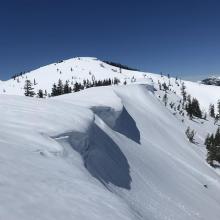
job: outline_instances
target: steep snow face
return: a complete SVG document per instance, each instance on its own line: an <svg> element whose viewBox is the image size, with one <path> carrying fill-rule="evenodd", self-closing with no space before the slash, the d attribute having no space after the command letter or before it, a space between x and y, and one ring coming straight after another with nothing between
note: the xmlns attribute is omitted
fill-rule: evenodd
<svg viewBox="0 0 220 220"><path fill-rule="evenodd" d="M95 116L91 110L77 106L74 103L70 104L54 100L43 100L14 96L0 95L0 109L1 113L0 122L0 145L1 151L0 160L2 164L0 167L0 175L1 183L0 192L1 196L0 203L0 219L65 219L102 219L106 217L109 219L134 219L132 213L126 204L113 194L107 190L85 170L83 163L78 153L68 146L60 145L59 142L64 139L69 134L73 134L82 133L86 135L94 124Z"/></svg>
<svg viewBox="0 0 220 220"><path fill-rule="evenodd" d="M4 95L0 95L0 108L1 112L0 123L0 146L1 150L0 183L0 219L106 219L153 219L158 220L173 219L182 220L189 219L194 220L205 219L220 220L219 210L220 204L220 176L206 163L203 151L204 147L201 143L202 139L198 139L199 145L193 145L186 139L185 130L189 123L194 123L187 120L182 124L181 118L172 114L158 98L160 91L155 91L154 83L149 84L147 79L139 79L144 85L137 85L102 87L88 89L80 92L43 100L39 99ZM204 136L204 129L197 126L199 135ZM168 94L170 99L174 100L180 97L176 95ZM214 128L206 126L207 132Z"/></svg>

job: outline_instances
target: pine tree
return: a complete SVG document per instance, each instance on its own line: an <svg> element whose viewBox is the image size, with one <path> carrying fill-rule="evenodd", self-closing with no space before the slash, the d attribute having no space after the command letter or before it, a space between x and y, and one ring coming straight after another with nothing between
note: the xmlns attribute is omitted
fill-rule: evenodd
<svg viewBox="0 0 220 220"><path fill-rule="evenodd" d="M185 133L187 137L191 143L195 143L194 142L195 131L190 129L190 127L188 127L186 131L185 132Z"/></svg>
<svg viewBox="0 0 220 220"><path fill-rule="evenodd" d="M166 92L163 97L163 101L165 105L166 106L167 106L168 98Z"/></svg>
<svg viewBox="0 0 220 220"><path fill-rule="evenodd" d="M40 89L37 94L38 96L38 98L43 98L44 97L43 90Z"/></svg>
<svg viewBox="0 0 220 220"><path fill-rule="evenodd" d="M192 106L191 97L189 94L187 97L187 103L185 108L188 114L190 119L192 119L193 115Z"/></svg>
<svg viewBox="0 0 220 220"><path fill-rule="evenodd" d="M74 85L74 87L73 91L76 92L80 91L80 84L76 82Z"/></svg>
<svg viewBox="0 0 220 220"><path fill-rule="evenodd" d="M51 96L57 96L58 95L57 88L56 84L54 82L52 89Z"/></svg>
<svg viewBox="0 0 220 220"><path fill-rule="evenodd" d="M71 87L69 85L68 81L66 81L64 87L63 92L65 93L63 94L71 93Z"/></svg>
<svg viewBox="0 0 220 220"><path fill-rule="evenodd" d="M214 118L215 118L215 109L214 104L210 104L209 111L210 116Z"/></svg>
<svg viewBox="0 0 220 220"><path fill-rule="evenodd" d="M218 111L218 115L220 115L220 100L218 100L217 107Z"/></svg>
<svg viewBox="0 0 220 220"><path fill-rule="evenodd" d="M162 84L164 91L167 91L169 89L165 82Z"/></svg>
<svg viewBox="0 0 220 220"><path fill-rule="evenodd" d="M215 146L220 146L220 129L219 126L216 132L214 142L215 142Z"/></svg>
<svg viewBox="0 0 220 220"><path fill-rule="evenodd" d="M205 140L205 143L207 151L207 159L206 159L208 163L212 166L214 166L214 161L216 161L220 163L220 128L218 128L214 136L213 133L210 137L209 133Z"/></svg>
<svg viewBox="0 0 220 220"><path fill-rule="evenodd" d="M199 118L202 118L202 112L201 112L199 103L197 99L195 98L193 98L192 101L192 109L193 115Z"/></svg>
<svg viewBox="0 0 220 220"><path fill-rule="evenodd" d="M181 93L183 97L183 102L187 101L186 100L186 89L185 91L186 87L184 84L184 83L183 81L181 88Z"/></svg>
<svg viewBox="0 0 220 220"><path fill-rule="evenodd" d="M33 89L32 84L30 80L26 80L25 82L24 89L25 90L24 95L26 96L33 97L35 94L34 90L33 92L34 88Z"/></svg>
<svg viewBox="0 0 220 220"><path fill-rule="evenodd" d="M58 81L57 89L57 93L58 95L62 95L64 93L63 89L64 90L62 81L60 78Z"/></svg>
<svg viewBox="0 0 220 220"><path fill-rule="evenodd" d="M118 85L120 82L120 80L119 79L115 77L114 80L114 85Z"/></svg>
<svg viewBox="0 0 220 220"><path fill-rule="evenodd" d="M211 145L208 150L207 155L207 159L206 159L208 163L212 166L214 166L214 163L213 163L216 159L217 150L216 146L212 145Z"/></svg>
<svg viewBox="0 0 220 220"><path fill-rule="evenodd" d="M210 144L211 146L210 139L210 134L208 134L205 140L204 145L206 145L206 148L209 148Z"/></svg>

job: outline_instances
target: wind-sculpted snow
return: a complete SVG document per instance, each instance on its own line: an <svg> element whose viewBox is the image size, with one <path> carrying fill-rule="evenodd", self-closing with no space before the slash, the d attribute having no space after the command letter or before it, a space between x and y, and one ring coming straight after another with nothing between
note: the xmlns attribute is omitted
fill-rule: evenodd
<svg viewBox="0 0 220 220"><path fill-rule="evenodd" d="M95 106L91 107L91 109L94 113L95 114L99 116L106 124L112 128L114 128L116 123L118 119L121 115L123 110L115 110L117 109L107 106ZM123 107L121 108L123 109Z"/></svg>
<svg viewBox="0 0 220 220"><path fill-rule="evenodd" d="M220 216L220 176L205 161L205 148L202 142L205 135L216 128L208 120L204 122L204 127L185 118L184 122L159 100L158 95L161 95L159 90L155 91L154 84L145 85L143 80L141 85L113 86L88 89L81 92L50 99L39 99L5 95L0 97L0 152L0 219L48 220L61 219L99 220L103 219L130 220L165 220L169 219L182 220L202 220L206 219L219 220ZM186 137L185 132L188 125L193 126L197 129L196 145L190 143ZM179 94L168 94L170 99L179 100Z"/></svg>
<svg viewBox="0 0 220 220"><path fill-rule="evenodd" d="M137 216L141 219L202 219L211 214L213 219L218 219L218 209L220 201L215 192L220 190L219 178L206 163L204 158L200 156L199 151L186 140L185 133L186 125L176 119L167 108L164 107L156 98L153 87L148 85L134 85L126 87L113 87L112 90L108 88L94 88L92 92L97 94L89 104L89 108L96 108L95 112L101 116L98 122L99 127L118 145L125 156L130 167L131 185L130 189L127 193L113 185L108 185L109 189L125 201ZM120 118L124 109L126 109L128 118L127 122L129 127L130 120L136 122L131 124L133 129L140 132L140 142L136 141L124 132L114 132L115 128L110 126L113 123L109 123L110 115L114 113L114 109L117 109L118 117L111 117L115 120L113 124L117 124L117 119L123 123L121 125L124 129L123 122L124 116ZM212 214L209 211L209 203L213 204L212 209L215 210ZM79 94L82 100L86 97L86 92ZM108 97L108 103L105 98L101 99L102 94ZM109 100L113 100L113 97L117 97L111 105ZM209 186L209 191L204 188L205 184ZM74 98L72 95L69 99L74 102ZM99 103L97 106L96 98ZM66 96L65 101L69 98Z"/></svg>
<svg viewBox="0 0 220 220"><path fill-rule="evenodd" d="M115 130L131 139L139 144L140 144L140 133L133 118L131 116L127 111L125 107L123 107L123 109L120 115L117 119L115 124L114 129Z"/></svg>
<svg viewBox="0 0 220 220"><path fill-rule="evenodd" d="M70 144L76 151L80 153L83 159L84 165L91 175L93 176L103 183L106 187L110 184L126 189L130 189L131 180L130 173L130 168L127 160L125 156L120 149L120 148L103 130L98 127L98 125L94 124L88 134L74 132L69 136L69 140Z"/></svg>
<svg viewBox="0 0 220 220"><path fill-rule="evenodd" d="M67 135L81 133L86 134L94 124L95 117L93 112L89 109L77 106L73 103L67 103L56 100L42 100L22 97L10 96L0 96L0 110L1 114L0 121L0 148L1 152L0 157L1 164L0 169L0 219L26 219L30 220L41 219L101 219L105 217L109 219L135 219L128 206L113 194L108 191L86 171L78 154L75 150L66 148L58 140L53 137L61 138L62 133ZM125 157L116 144L109 142L109 138L103 135L103 141L106 140L110 144L108 150L114 155L106 155L106 159L111 160L111 156L118 156L118 160L122 165L118 166L120 174L125 171L124 177L124 181L117 182L118 179L113 175L109 174L109 179L98 169L100 178L106 178L106 181L113 181L126 187L129 187L129 167ZM89 159L94 157L93 152L91 152ZM117 164L113 167L106 167L106 169L116 168ZM80 135L76 140L80 141ZM104 162L102 157L99 158ZM98 173L94 173L97 177ZM97 147L93 145L94 149Z"/></svg>

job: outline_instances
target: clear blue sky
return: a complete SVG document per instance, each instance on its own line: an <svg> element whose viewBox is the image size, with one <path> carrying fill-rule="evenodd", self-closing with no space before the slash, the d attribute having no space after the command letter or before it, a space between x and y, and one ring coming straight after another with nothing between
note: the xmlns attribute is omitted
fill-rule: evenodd
<svg viewBox="0 0 220 220"><path fill-rule="evenodd" d="M169 73L174 75L178 74L184 77L196 77L201 74L220 73L220 1L207 0L145 0L141 1L119 0L71 0L1 0L0 7L0 79L6 79L15 73L36 68L58 60L79 56L93 56L103 59L119 62L148 71Z"/></svg>

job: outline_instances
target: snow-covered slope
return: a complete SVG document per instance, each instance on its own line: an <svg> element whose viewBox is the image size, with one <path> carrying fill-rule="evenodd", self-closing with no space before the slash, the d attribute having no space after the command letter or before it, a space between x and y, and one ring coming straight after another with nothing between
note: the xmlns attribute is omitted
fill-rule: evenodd
<svg viewBox="0 0 220 220"><path fill-rule="evenodd" d="M129 71L125 70L121 74L119 68L111 66L95 58L79 57L48 65L27 73L21 76L16 77L15 79L11 79L0 84L0 94L9 94L24 95L24 84L26 79L30 79L32 83L36 82L36 85L34 87L36 93L39 89L46 90L50 94L53 83L57 83L60 78L64 83L67 79L73 85L76 81L82 83L84 79L92 81L93 80L102 80L111 78L112 79L116 78L123 79L131 78L132 76Z"/></svg>
<svg viewBox="0 0 220 220"><path fill-rule="evenodd" d="M219 98L220 87L209 86L155 74L126 70L117 68L104 63L94 58L77 58L43 67L19 77L18 81L13 79L0 83L0 119L0 218L10 220L21 219L36 220L83 219L87 220L116 219L165 220L169 219L182 220L188 219L192 220L205 219L220 220L220 177L217 170L209 166L206 162L206 149L203 143L208 132L214 132L218 126L212 118L190 120L179 111L175 110L181 99L181 83L185 84L187 93L198 99L202 108L207 111L210 103L215 104ZM39 89L45 89L49 92L53 83L59 81L57 79L81 82L85 80L115 78L121 79L122 85L125 79L128 85L89 88L79 92L46 99L23 97L23 89L26 78L36 82L35 91ZM165 108L162 98L164 91L160 90L158 82L162 83L171 84L167 92L168 104ZM188 126L196 130L195 144L191 144L186 137L185 131ZM170 103L174 103L174 108L170 107Z"/></svg>
<svg viewBox="0 0 220 220"><path fill-rule="evenodd" d="M36 93L41 89L49 94L51 93L51 89L53 84L58 82L60 78L64 83L67 79L73 88L74 82L82 82L88 79L89 81L96 80L112 79L116 78L120 79L122 85L126 80L127 84L134 83L141 83L147 79L152 79L154 84L157 89L159 80L161 83L165 82L168 84L170 80L173 91L175 91L179 95L181 94L180 87L183 82L185 83L186 89L189 94L194 97L198 98L203 109L207 110L210 104L216 104L219 98L220 91L220 87L213 86L209 85L204 85L199 83L181 80L179 78L177 81L180 86L177 86L175 78L169 78L165 76L161 77L161 75L151 73L134 71L122 69L115 67L101 61L96 58L84 57L78 57L56 63L51 64L29 72L10 80L0 82L0 94L24 95L24 88L25 80L28 79L33 83L35 82L34 89Z"/></svg>
<svg viewBox="0 0 220 220"><path fill-rule="evenodd" d="M154 86L147 81L143 84L92 88L80 92L49 99L40 99L24 97L3 95L0 96L0 108L1 112L0 123L0 146L1 150L0 159L1 163L0 170L0 219L54 219L155 219L159 220L170 219L208 219L216 220L220 219L219 209L220 205L220 176L207 164L201 151L201 146L190 144L184 133L187 126L158 100ZM203 187L206 183L208 188Z"/></svg>

